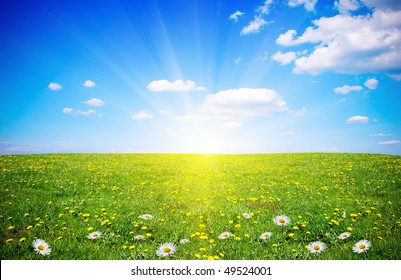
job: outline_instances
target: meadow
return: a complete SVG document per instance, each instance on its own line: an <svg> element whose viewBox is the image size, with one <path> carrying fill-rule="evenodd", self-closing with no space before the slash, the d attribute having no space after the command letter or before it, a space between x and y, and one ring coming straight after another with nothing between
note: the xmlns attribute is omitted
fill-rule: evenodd
<svg viewBox="0 0 401 280"><path fill-rule="evenodd" d="M328 260L401 259L401 157L388 155L326 153L300 153L293 154L225 155L144 154L72 154L6 155L0 156L0 255L2 260L61 259L66 260L147 260L151 259L190 260L265 260L296 260L313 259ZM43 239L52 250L38 255L31 244L35 239ZM352 249L359 240L368 240L371 244L361 254ZM290 221L277 225L273 219L284 214ZM308 249L308 245L320 241L319 250ZM168 249L159 248L167 242Z"/></svg>

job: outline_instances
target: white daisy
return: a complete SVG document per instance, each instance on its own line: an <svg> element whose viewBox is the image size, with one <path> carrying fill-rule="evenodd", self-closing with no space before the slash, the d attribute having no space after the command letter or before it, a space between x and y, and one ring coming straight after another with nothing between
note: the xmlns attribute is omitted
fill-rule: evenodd
<svg viewBox="0 0 401 280"><path fill-rule="evenodd" d="M51 253L51 249L47 242L41 239L35 239L32 243L32 245L37 254L48 255Z"/></svg>
<svg viewBox="0 0 401 280"><path fill-rule="evenodd" d="M135 237L134 235L134 240L141 240L145 239L145 236L141 235L136 235Z"/></svg>
<svg viewBox="0 0 401 280"><path fill-rule="evenodd" d="M371 246L371 243L367 240L361 240L357 242L352 249L354 253L364 253L368 251Z"/></svg>
<svg viewBox="0 0 401 280"><path fill-rule="evenodd" d="M225 232L221 233L218 237L220 239L227 239L231 237L232 233L230 232Z"/></svg>
<svg viewBox="0 0 401 280"><path fill-rule="evenodd" d="M349 232L345 232L341 233L338 237L338 239L346 239L350 237L351 235L351 233Z"/></svg>
<svg viewBox="0 0 401 280"><path fill-rule="evenodd" d="M271 232L266 232L262 233L259 237L259 239L265 240L271 238L271 236L274 234Z"/></svg>
<svg viewBox="0 0 401 280"><path fill-rule="evenodd" d="M86 237L89 239L97 239L101 237L102 233L99 231L94 231L96 232L92 232Z"/></svg>
<svg viewBox="0 0 401 280"><path fill-rule="evenodd" d="M161 257L166 257L171 255L177 250L177 246L173 243L167 243L163 244L157 249L156 254Z"/></svg>
<svg viewBox="0 0 401 280"><path fill-rule="evenodd" d="M140 218L145 220L149 220L153 219L153 215L149 214L144 214L140 216Z"/></svg>
<svg viewBox="0 0 401 280"><path fill-rule="evenodd" d="M244 217L242 218L249 219L251 218L251 215L247 213L245 213L241 215Z"/></svg>
<svg viewBox="0 0 401 280"><path fill-rule="evenodd" d="M323 242L317 241L318 242L313 242L309 244L307 249L312 253L318 254L325 250L326 246Z"/></svg>
<svg viewBox="0 0 401 280"><path fill-rule="evenodd" d="M280 215L273 218L273 222L277 225L282 226L284 226L290 223L291 221L291 220L288 216L284 215Z"/></svg>
<svg viewBox="0 0 401 280"><path fill-rule="evenodd" d="M179 243L184 244L191 242L188 240L190 239L181 239L179 242Z"/></svg>

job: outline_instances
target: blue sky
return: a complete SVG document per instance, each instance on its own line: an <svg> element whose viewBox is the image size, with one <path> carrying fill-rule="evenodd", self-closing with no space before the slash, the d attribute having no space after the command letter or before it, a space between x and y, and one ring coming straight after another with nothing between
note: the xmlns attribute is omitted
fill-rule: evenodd
<svg viewBox="0 0 401 280"><path fill-rule="evenodd" d="M0 87L0 154L75 152L238 153L323 152L348 152L401 154L401 5L397 1L375 0L250 0L192 1L188 0L140 1L5 1L0 3L0 56L2 68Z"/></svg>

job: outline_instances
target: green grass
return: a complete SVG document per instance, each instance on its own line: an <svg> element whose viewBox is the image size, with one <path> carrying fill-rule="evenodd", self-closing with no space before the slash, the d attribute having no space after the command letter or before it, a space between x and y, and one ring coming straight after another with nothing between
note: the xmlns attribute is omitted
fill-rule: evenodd
<svg viewBox="0 0 401 280"><path fill-rule="evenodd" d="M178 250L167 259L274 259L278 260L291 259L401 259L401 157L388 155L307 153L300 154L237 155L98 154L64 154L0 156L0 241L1 259L70 259L79 260L102 259L161 259L155 253L161 243L172 242L178 245ZM36 238L44 239L52 248L51 254L46 256L36 254L30 244ZM353 244L362 239L368 239L373 245L365 255L352 252ZM328 248L319 255L312 254L305 248L312 241L323 241ZM283 228L275 225L272 219L281 213L291 217L291 223ZM102 231L101 239L89 240L86 235L95 230ZM220 240L217 235L226 231L234 233L230 239ZM273 232L273 237L263 241L259 239L260 234L267 231ZM351 229L350 239L340 240L336 236ZM150 214L155 217L150 220L139 219L141 214ZM145 240L133 240L136 235L146 235ZM186 244L179 244L179 240L185 238L191 241ZM247 220L241 216L246 212L253 217Z"/></svg>

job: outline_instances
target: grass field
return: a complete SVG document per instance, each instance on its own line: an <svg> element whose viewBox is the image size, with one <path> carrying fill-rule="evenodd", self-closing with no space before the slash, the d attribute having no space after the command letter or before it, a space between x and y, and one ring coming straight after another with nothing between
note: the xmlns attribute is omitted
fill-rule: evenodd
<svg viewBox="0 0 401 280"><path fill-rule="evenodd" d="M0 224L0 259L72 259L77 260L100 259L116 260L141 259L277 259L343 259L401 259L401 157L386 155L306 153L299 154L237 155L178 155L156 154L64 154L0 156L1 209ZM49 255L36 254L31 243L37 238L45 240L52 249ZM366 253L355 253L352 248L359 240L370 240L371 246ZM177 250L172 249L167 257L158 256L156 252L162 243L174 243ZM319 254L311 253L306 247L313 241L323 242L326 248ZM292 221L286 226L275 225L273 218L279 215L287 215ZM87 235L98 230L101 238L89 239ZM272 232L271 238L260 239L263 232ZM352 234L346 239L337 238L344 231ZM230 232L224 240L220 234L225 232ZM181 245L182 238L189 242Z"/></svg>

